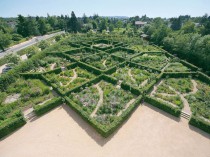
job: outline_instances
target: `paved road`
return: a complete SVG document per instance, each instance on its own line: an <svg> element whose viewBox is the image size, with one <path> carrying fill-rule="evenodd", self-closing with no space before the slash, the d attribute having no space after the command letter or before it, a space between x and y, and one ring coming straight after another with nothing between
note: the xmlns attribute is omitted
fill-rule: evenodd
<svg viewBox="0 0 210 157"><path fill-rule="evenodd" d="M30 40L19 44L11 47L6 50L5 52L0 52L0 58L1 58L8 54L14 53L27 47L35 44L38 42L40 42L40 41L48 39L56 35L60 34L65 33L65 31L61 31L61 32L54 33L49 35L39 36L35 37Z"/></svg>

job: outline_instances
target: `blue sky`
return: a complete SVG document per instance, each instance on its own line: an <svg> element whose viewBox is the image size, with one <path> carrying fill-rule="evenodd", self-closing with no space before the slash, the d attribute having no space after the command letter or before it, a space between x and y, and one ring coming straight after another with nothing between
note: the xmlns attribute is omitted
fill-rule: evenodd
<svg viewBox="0 0 210 157"><path fill-rule="evenodd" d="M180 15L185 15L187 14L193 16L201 16L206 13L210 16L210 0L0 0L0 17L16 17L19 13L25 16L29 15L34 16L38 15L39 16L46 16L48 12L50 15L54 15L69 14L70 16L71 10L75 12L76 16L82 16L84 12L88 16L98 13L101 16L133 16L138 15L140 16L145 14L150 17L176 17Z"/></svg>

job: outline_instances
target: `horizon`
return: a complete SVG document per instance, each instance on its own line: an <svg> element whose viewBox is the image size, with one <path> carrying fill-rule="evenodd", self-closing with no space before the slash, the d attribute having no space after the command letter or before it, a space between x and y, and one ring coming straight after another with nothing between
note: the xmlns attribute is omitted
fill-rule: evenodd
<svg viewBox="0 0 210 157"><path fill-rule="evenodd" d="M175 2L170 2L167 0L162 0L157 2L153 2L152 0L145 1L141 0L134 0L130 2L123 0L117 0L113 1L109 0L105 1L99 1L94 0L88 1L79 0L81 1L69 0L71 1L65 0L61 0L58 2L52 2L49 0L42 1L42 0L31 1L23 0L0 0L0 6L5 6L0 9L0 17L7 18L17 17L19 13L24 16L41 16L46 17L48 13L50 16L70 15L73 10L77 17L82 17L84 13L87 17L95 15L93 14L97 14L100 16L110 17L111 16L121 16L130 17L146 15L152 18L156 17L167 18L177 17L181 15L190 15L191 17L195 17L202 16L206 14L210 14L209 6L207 0L199 0L201 1L193 0L186 0L184 1L178 0Z"/></svg>

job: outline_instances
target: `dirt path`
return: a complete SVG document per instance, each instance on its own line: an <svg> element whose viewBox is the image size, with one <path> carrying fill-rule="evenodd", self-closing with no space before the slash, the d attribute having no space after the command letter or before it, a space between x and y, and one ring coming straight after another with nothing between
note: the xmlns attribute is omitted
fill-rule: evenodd
<svg viewBox="0 0 210 157"><path fill-rule="evenodd" d="M148 81L148 79L144 80L140 85L142 87L146 85Z"/></svg>
<svg viewBox="0 0 210 157"><path fill-rule="evenodd" d="M166 70L165 69L171 64L169 63L167 63L167 65L161 70L162 72Z"/></svg>
<svg viewBox="0 0 210 157"><path fill-rule="evenodd" d="M96 87L99 93L100 98L99 99L98 104L97 104L95 109L94 110L91 114L91 117L94 117L95 116L97 111L99 108L103 103L103 91L99 85L100 84L97 84L93 86Z"/></svg>
<svg viewBox="0 0 210 157"><path fill-rule="evenodd" d="M7 96L7 97L4 102L6 104L14 102L18 100L21 95L22 94L14 94Z"/></svg>
<svg viewBox="0 0 210 157"><path fill-rule="evenodd" d="M5 65L0 66L0 74L1 74L3 69L7 66L7 64L3 64Z"/></svg>
<svg viewBox="0 0 210 157"><path fill-rule="evenodd" d="M195 80L191 80L192 84L193 84L193 88L192 92L186 93L182 95L185 96L192 94L195 94L198 90L197 86L197 82Z"/></svg>
<svg viewBox="0 0 210 157"><path fill-rule="evenodd" d="M126 104L125 108L118 113L117 116L120 116L123 112L124 111L133 103L135 103L133 102L137 99L132 99Z"/></svg>
<svg viewBox="0 0 210 157"><path fill-rule="evenodd" d="M21 56L20 57L21 61L27 60L28 58L26 54L25 54Z"/></svg>
<svg viewBox="0 0 210 157"><path fill-rule="evenodd" d="M134 80L132 73L131 75L131 69L129 69L128 72L129 77L130 77L133 82L136 82L135 78Z"/></svg>
<svg viewBox="0 0 210 157"><path fill-rule="evenodd" d="M61 81L60 84L62 86L67 86L71 83L76 79L77 79L78 76L75 69L73 69L73 73L74 73L73 77L61 76L62 77L67 78L71 78L71 80L65 85L61 84L63 83Z"/></svg>
<svg viewBox="0 0 210 157"><path fill-rule="evenodd" d="M52 63L54 64L51 64L50 69L53 70L54 70L54 69L56 65L56 63Z"/></svg>
<svg viewBox="0 0 210 157"><path fill-rule="evenodd" d="M150 96L152 96L156 93L157 87L163 83L163 80L160 80L160 81L156 83L153 87L153 89L151 93L150 92Z"/></svg>
<svg viewBox="0 0 210 157"><path fill-rule="evenodd" d="M103 64L105 68L107 68L106 64L106 60L104 60L102 64Z"/></svg>
<svg viewBox="0 0 210 157"><path fill-rule="evenodd" d="M117 86L116 84L116 88L120 89L121 87L121 83L124 81L120 80L119 79Z"/></svg>
<svg viewBox="0 0 210 157"><path fill-rule="evenodd" d="M179 95L184 105L184 108L182 110L186 113L190 115L191 115L191 112L190 107L188 102L185 98L184 95L177 91L173 88L171 86L167 86L170 87L168 88L174 91L177 95Z"/></svg>
<svg viewBox="0 0 210 157"><path fill-rule="evenodd" d="M192 126L189 127L187 120L182 118L178 121L172 116L152 106L145 103L145 104L139 106L130 117L117 131L107 138L101 137L92 126L82 119L79 115L66 105L58 107L35 120L30 121L25 125L1 141L0 142L0 157L66 157L70 156L75 157L139 157L143 156L148 157L210 157L210 135Z"/></svg>

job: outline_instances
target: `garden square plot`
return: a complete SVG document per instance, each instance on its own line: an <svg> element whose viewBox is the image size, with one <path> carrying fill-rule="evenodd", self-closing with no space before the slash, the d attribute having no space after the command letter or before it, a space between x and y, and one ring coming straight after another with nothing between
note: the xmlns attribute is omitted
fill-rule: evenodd
<svg viewBox="0 0 210 157"><path fill-rule="evenodd" d="M16 118L21 116L20 109L24 110L23 109L38 105L53 98L54 94L50 91L50 88L41 81L37 79L28 79L19 78L17 81L9 85L6 91L2 92L1 90L0 95L0 125L1 127L2 123L6 123L7 120L11 118Z"/></svg>
<svg viewBox="0 0 210 157"><path fill-rule="evenodd" d="M168 59L164 53L145 53L142 55L140 55L133 58L132 61L133 62L146 66L160 70L164 67L166 66L169 61L169 57Z"/></svg>
<svg viewBox="0 0 210 157"><path fill-rule="evenodd" d="M116 78L117 80L121 80L125 82L131 86L135 88L143 88L148 85L151 81L155 79L155 78L158 74L158 72L152 72L152 70L148 70L137 67L133 67L126 65L128 66L121 67L116 70L111 76Z"/></svg>
<svg viewBox="0 0 210 157"><path fill-rule="evenodd" d="M124 58L130 58L139 53L136 52L128 49L126 49L121 48L114 50L112 53L113 55Z"/></svg>
<svg viewBox="0 0 210 157"><path fill-rule="evenodd" d="M199 80L194 80L196 85L195 84L195 88L193 92L188 93L185 97L187 100L190 106L192 113L198 117L209 123L210 123L210 85Z"/></svg>
<svg viewBox="0 0 210 157"><path fill-rule="evenodd" d="M98 50L91 49L87 48L80 48L82 49L78 49L66 52L66 54L67 54L71 57L75 59L80 60L90 55L92 55L98 53Z"/></svg>
<svg viewBox="0 0 210 157"><path fill-rule="evenodd" d="M35 67L30 71L31 73L38 72L44 72L56 69L57 68L64 67L70 64L76 63L75 62L70 60L70 59L63 58L58 56L55 55L57 54L47 54L47 56L45 56L45 57L41 59L36 61L34 65Z"/></svg>
<svg viewBox="0 0 210 157"><path fill-rule="evenodd" d="M182 63L178 62L171 62L173 63L169 63L169 64L164 71L167 72L188 72L193 71L191 69L183 65Z"/></svg>
<svg viewBox="0 0 210 157"><path fill-rule="evenodd" d="M196 93L198 89L197 88L197 83L194 79L190 78L168 78L163 80L162 80L155 90L153 91L151 95L158 99L167 103L171 105L171 106L178 107L181 109L183 109L186 113L191 114L190 107L186 98L190 95Z"/></svg>
<svg viewBox="0 0 210 157"><path fill-rule="evenodd" d="M97 40L92 42L92 46L90 47L101 50L111 49L113 47L112 42L111 42L107 40Z"/></svg>
<svg viewBox="0 0 210 157"><path fill-rule="evenodd" d="M79 108L92 119L96 120L101 125L106 125L106 128L107 127L121 115L135 100L137 96L133 94L129 91L127 91L111 83L102 80L97 83L90 85L92 86L86 87L75 93L70 93L69 97L74 103L78 105Z"/></svg>
<svg viewBox="0 0 210 157"><path fill-rule="evenodd" d="M76 68L62 71L58 73L49 73L44 75L45 78L55 87L61 90L63 91L61 92L66 92L94 78L95 76L95 75L91 73L86 70L79 68L81 67L76 67Z"/></svg>
<svg viewBox="0 0 210 157"><path fill-rule="evenodd" d="M100 70L107 70L118 64L123 62L124 60L110 55L106 53L102 53L103 52L93 55L87 57L82 60L84 62L90 64L90 65L95 67Z"/></svg>

